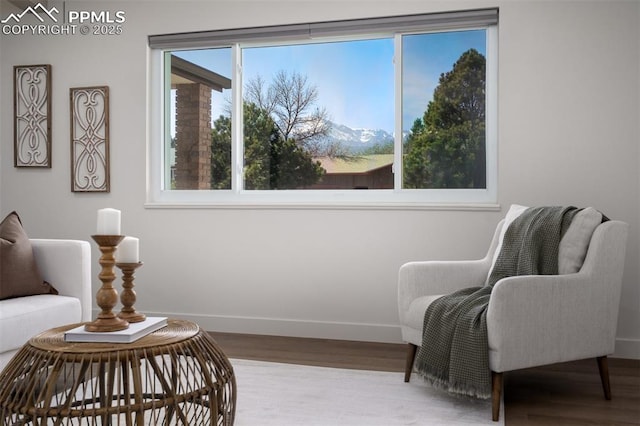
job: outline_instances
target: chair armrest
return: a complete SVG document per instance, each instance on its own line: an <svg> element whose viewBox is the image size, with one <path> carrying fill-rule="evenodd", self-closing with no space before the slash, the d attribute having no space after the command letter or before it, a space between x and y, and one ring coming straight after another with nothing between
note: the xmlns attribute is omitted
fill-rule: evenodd
<svg viewBox="0 0 640 426"><path fill-rule="evenodd" d="M497 354L491 366L494 371L500 372L611 354L614 350L618 300L607 285L598 284L591 275L584 273L538 276L518 276L502 279L494 286L487 310L487 320L489 347Z"/></svg>
<svg viewBox="0 0 640 426"><path fill-rule="evenodd" d="M80 300L82 311L82 322L91 320L92 301L91 278L91 250L88 241L52 239L31 239L34 256L43 279L50 283L62 295L75 297Z"/></svg>
<svg viewBox="0 0 640 426"><path fill-rule="evenodd" d="M445 295L464 288L484 285L486 280L490 265L491 259L487 257L479 260L461 261L419 261L406 263L400 267L398 279L398 307L400 313L407 311L412 301L419 297L431 295Z"/></svg>
<svg viewBox="0 0 640 426"><path fill-rule="evenodd" d="M628 224L617 221L608 221L597 227L592 237L584 263L580 271L574 274L543 276L521 276L505 278L494 285L487 311L487 321L491 366L498 372L578 359L607 355L614 352L628 228Z"/></svg>
<svg viewBox="0 0 640 426"><path fill-rule="evenodd" d="M416 261L406 263L400 267L398 281L398 306L401 319L413 300L423 296L448 294L464 288L481 286L485 284L493 259L494 253L498 244L500 233L504 220L498 223L488 250L484 258L477 260L443 261Z"/></svg>

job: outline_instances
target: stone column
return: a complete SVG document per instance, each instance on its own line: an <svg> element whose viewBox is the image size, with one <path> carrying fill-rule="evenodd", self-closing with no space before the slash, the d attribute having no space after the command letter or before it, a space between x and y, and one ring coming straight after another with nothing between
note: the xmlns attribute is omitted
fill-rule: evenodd
<svg viewBox="0 0 640 426"><path fill-rule="evenodd" d="M211 89L203 84L194 83L192 84L180 84L176 86L176 168L175 173L176 189L211 189Z"/></svg>

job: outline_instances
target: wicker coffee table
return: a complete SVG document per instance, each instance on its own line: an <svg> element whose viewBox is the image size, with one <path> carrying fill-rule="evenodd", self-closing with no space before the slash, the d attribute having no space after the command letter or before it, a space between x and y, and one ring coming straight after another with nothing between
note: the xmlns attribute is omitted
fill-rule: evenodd
<svg viewBox="0 0 640 426"><path fill-rule="evenodd" d="M15 356L0 374L0 420L3 425L157 425L233 425L235 412L236 386L234 373L230 362L212 338L192 322L170 319L167 326L134 342L125 344L64 342L64 332L81 324L72 324L47 331L31 339Z"/></svg>

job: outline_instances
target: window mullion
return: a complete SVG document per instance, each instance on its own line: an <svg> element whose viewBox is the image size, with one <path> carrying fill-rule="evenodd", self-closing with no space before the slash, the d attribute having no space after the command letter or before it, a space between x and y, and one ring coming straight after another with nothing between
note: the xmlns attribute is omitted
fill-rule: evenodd
<svg viewBox="0 0 640 426"><path fill-rule="evenodd" d="M163 77L164 85L163 89L164 99L163 134L165 135L162 153L162 167L161 190L172 190L171 167L171 126L170 126L172 114L171 108L172 102L172 97L171 78L165 78L164 76L171 76L171 66L170 53L162 52L164 68L163 69Z"/></svg>
<svg viewBox="0 0 640 426"><path fill-rule="evenodd" d="M485 144L486 150L486 186L493 200L497 198L497 178L498 168L497 161L498 131L497 127L498 119L498 53L498 30L497 26L489 26L486 32L486 80L485 91L486 95L485 102L485 112L486 140Z"/></svg>
<svg viewBox="0 0 640 426"><path fill-rule="evenodd" d="M402 162L403 148L402 98L402 35L397 33L394 37L394 86L394 100L395 104L394 109L395 116L394 121L394 130L395 134L394 141L394 162L393 166L394 180L394 191L399 192L402 188L403 166Z"/></svg>
<svg viewBox="0 0 640 426"><path fill-rule="evenodd" d="M234 44L232 51L233 70L232 87L232 132L231 136L232 142L231 156L232 168L232 191L239 194L244 188L243 180L244 166L243 131L243 110L242 77L242 50L239 44Z"/></svg>

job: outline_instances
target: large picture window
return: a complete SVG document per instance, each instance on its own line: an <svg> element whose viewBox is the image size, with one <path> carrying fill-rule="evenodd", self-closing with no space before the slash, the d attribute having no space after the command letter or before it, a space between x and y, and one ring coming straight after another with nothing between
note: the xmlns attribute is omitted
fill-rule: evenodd
<svg viewBox="0 0 640 426"><path fill-rule="evenodd" d="M153 80L158 101L151 114L159 118L151 129L150 204L273 205L425 205L443 203L489 204L496 201L496 150L497 10L477 11L210 32L151 36Z"/></svg>

